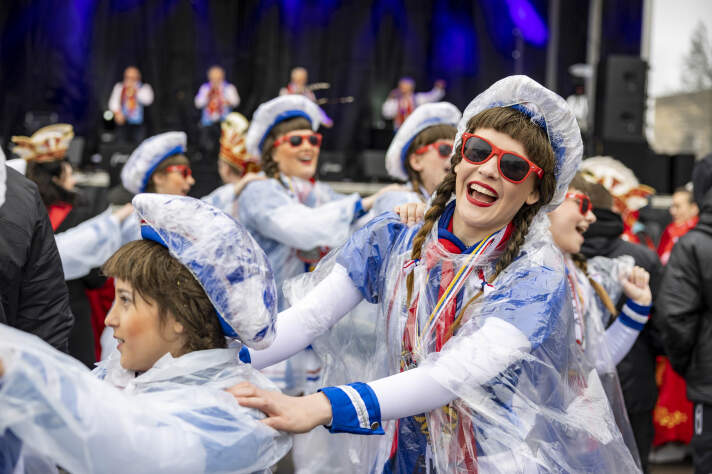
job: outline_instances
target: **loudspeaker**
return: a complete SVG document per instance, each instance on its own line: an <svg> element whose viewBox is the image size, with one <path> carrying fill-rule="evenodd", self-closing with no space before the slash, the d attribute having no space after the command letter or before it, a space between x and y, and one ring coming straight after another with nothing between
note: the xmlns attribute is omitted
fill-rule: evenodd
<svg viewBox="0 0 712 474"><path fill-rule="evenodd" d="M361 164L361 168L363 171L364 177L368 180L392 180L388 174L385 165L385 151L368 149L370 150L365 150L358 155L358 159Z"/></svg>
<svg viewBox="0 0 712 474"><path fill-rule="evenodd" d="M689 181L690 183L695 162L695 158L693 154L681 154L679 155L674 155L670 157L671 173L671 190L673 193L676 188L685 186Z"/></svg>
<svg viewBox="0 0 712 474"><path fill-rule="evenodd" d="M596 133L603 141L640 142L645 142L644 130L645 120L647 63L636 56L623 56L611 55L604 61L599 69L598 82L596 120Z"/></svg>
<svg viewBox="0 0 712 474"><path fill-rule="evenodd" d="M318 177L323 180L340 180L344 178L346 170L345 156L344 152L325 150L321 150L319 154Z"/></svg>

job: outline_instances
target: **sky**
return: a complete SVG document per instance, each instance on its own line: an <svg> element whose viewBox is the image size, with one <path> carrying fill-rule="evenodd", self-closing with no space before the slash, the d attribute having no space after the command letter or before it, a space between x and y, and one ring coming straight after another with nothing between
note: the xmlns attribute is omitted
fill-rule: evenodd
<svg viewBox="0 0 712 474"><path fill-rule="evenodd" d="M648 79L648 96L653 97L670 94L679 90L682 85L680 78L683 58L689 49L690 37L692 32L699 21L703 22L707 25L708 35L712 35L712 0L652 0L652 5L650 57L650 69Z"/></svg>

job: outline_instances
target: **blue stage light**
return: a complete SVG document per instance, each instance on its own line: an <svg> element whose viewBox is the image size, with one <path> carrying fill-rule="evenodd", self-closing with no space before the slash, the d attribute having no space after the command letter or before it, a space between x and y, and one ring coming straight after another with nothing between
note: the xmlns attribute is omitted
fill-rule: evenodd
<svg viewBox="0 0 712 474"><path fill-rule="evenodd" d="M541 46L547 43L548 35L548 29L546 25L530 2L526 0L507 0L510 16L514 24L520 31L524 40L537 46Z"/></svg>

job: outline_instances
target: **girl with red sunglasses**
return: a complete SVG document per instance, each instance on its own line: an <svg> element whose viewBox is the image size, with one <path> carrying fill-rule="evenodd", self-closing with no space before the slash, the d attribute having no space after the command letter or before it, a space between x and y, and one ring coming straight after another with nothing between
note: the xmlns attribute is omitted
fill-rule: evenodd
<svg viewBox="0 0 712 474"><path fill-rule="evenodd" d="M288 305L282 292L282 284L288 279L308 271L330 248L343 244L351 233L352 223L371 209L376 196L363 199L357 194L345 195L337 193L326 184L315 179L322 137L317 131L323 116L320 108L303 95L283 95L260 105L253 115L246 137L247 153L261 157L261 165L266 179L252 182L242 191L237 201L239 221L244 224L268 255L277 282L279 307L284 310ZM301 360L295 360L266 372L280 388L291 393L302 393L308 378L318 377L319 362L312 363L308 352L300 355ZM307 375L304 368L305 363L314 373Z"/></svg>
<svg viewBox="0 0 712 474"><path fill-rule="evenodd" d="M596 368L602 381L617 423L631 452L637 457L638 452L626 411L616 367L630 350L649 318L652 298L649 283L649 273L642 268L633 265L633 257L626 256L615 259L596 257L588 261L580 252L588 227L596 221L591 200L587 194L590 185L579 172L570 185L564 201L560 206L549 214L551 232L555 243L564 255L568 283L573 305L574 331L579 355ZM616 304L623 296L627 299L622 309L618 310Z"/></svg>
<svg viewBox="0 0 712 474"><path fill-rule="evenodd" d="M393 210L395 206L411 202L427 202L449 170L449 160L452 153L453 140L457 131L455 127L461 116L461 112L452 104L445 102L423 104L406 118L394 137L386 153L386 169L391 177L406 182L405 189L385 193L374 205L373 216Z"/></svg>
<svg viewBox="0 0 712 474"><path fill-rule="evenodd" d="M329 362L326 381L331 384L314 395L294 398L242 384L229 389L241 404L261 409L269 415L264 423L279 429L302 433L322 424L332 432L386 435L369 441L350 438L349 457L342 450L334 466L342 467L346 457L353 471L466 473L471 472L635 472L639 470L615 424L595 369L575 353L571 337L574 321L563 261L548 232L546 213L561 204L583 153L580 133L574 116L562 98L523 75L501 79L471 102L459 123L450 170L438 188L422 224L408 229L392 215L382 215L354 234L347 244L319 267L311 284L306 278L292 284L292 292L301 298L278 318L276 343L264 351L244 351L242 355L257 367L269 366L316 340L316 348ZM373 319L372 340L365 342L354 336L356 329L339 319L362 299L378 305L378 316Z"/></svg>

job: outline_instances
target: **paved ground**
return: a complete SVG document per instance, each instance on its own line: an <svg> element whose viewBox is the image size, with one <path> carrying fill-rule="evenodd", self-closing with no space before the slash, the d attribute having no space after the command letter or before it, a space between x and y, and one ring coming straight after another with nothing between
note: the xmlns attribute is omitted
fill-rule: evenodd
<svg viewBox="0 0 712 474"><path fill-rule="evenodd" d="M693 469L690 461L686 461L688 462L682 463L659 465L651 465L651 474L693 474Z"/></svg>

